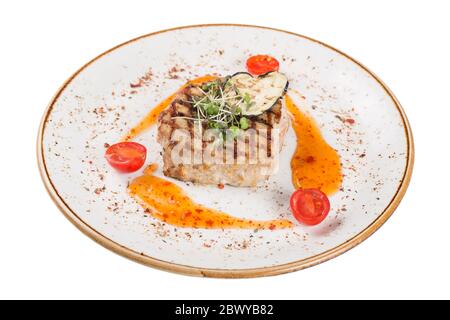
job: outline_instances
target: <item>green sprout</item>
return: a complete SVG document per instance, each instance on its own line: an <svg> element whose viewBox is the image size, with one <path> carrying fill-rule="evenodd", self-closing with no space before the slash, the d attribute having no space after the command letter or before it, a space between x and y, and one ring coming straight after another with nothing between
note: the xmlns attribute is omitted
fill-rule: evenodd
<svg viewBox="0 0 450 320"><path fill-rule="evenodd" d="M233 139L237 137L239 135L240 129L239 127L233 125L233 127L232 125L229 129L231 133Z"/></svg>
<svg viewBox="0 0 450 320"><path fill-rule="evenodd" d="M243 117L241 117L239 122L240 126L241 129L245 130L249 128L249 122L247 118Z"/></svg>

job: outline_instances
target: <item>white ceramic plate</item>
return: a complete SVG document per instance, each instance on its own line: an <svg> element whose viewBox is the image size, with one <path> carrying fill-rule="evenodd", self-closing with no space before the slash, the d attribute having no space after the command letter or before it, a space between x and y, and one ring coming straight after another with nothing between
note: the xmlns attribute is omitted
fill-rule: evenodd
<svg viewBox="0 0 450 320"><path fill-rule="evenodd" d="M43 180L51 196L62 211L78 228L97 242L122 255L150 266L185 274L218 277L249 277L271 275L294 271L323 262L344 252L364 240L383 224L394 211L405 192L410 179L413 162L413 145L412 136L405 114L391 92L376 76L355 60L329 46L309 38L284 31L252 26L234 25L203 25L184 27L158 32L135 39L110 50L91 61L70 78L58 92L45 113L38 138L38 159ZM127 183L136 175L121 175L110 169L103 157L105 143L115 143L155 105L177 89L187 80L200 75L215 73L225 75L244 70L244 63L249 54L270 53L280 60L283 72L290 78L290 86L306 98L292 97L317 121L327 142L337 150L341 158L344 176L342 189L330 198L332 210L324 223L315 227L297 226L292 229L271 231L186 229L173 227L145 215L143 209L126 192ZM289 197L293 190L289 163L295 144L295 136L290 128L281 157L281 168L263 188L249 189L227 187L223 190L214 187L194 186L178 182L197 202L232 213L236 216L257 219L290 218ZM135 140L150 149L147 162L161 162L154 128ZM354 126L342 123L342 115L356 120ZM144 79L142 88L130 88L139 79Z"/></svg>

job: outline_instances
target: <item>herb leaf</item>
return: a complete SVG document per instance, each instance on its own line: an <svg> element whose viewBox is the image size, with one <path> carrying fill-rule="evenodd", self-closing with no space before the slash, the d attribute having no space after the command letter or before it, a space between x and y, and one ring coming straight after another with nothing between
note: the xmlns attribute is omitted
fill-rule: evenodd
<svg viewBox="0 0 450 320"><path fill-rule="evenodd" d="M250 105L251 103L251 98L249 94L247 93L245 93L243 97L244 101L247 105Z"/></svg>
<svg viewBox="0 0 450 320"><path fill-rule="evenodd" d="M249 122L247 118L245 117L241 117L239 122L240 126L241 129L245 130L249 128Z"/></svg>
<svg viewBox="0 0 450 320"><path fill-rule="evenodd" d="M233 139L237 137L239 135L240 129L239 127L235 126L231 126L229 129L231 133Z"/></svg>

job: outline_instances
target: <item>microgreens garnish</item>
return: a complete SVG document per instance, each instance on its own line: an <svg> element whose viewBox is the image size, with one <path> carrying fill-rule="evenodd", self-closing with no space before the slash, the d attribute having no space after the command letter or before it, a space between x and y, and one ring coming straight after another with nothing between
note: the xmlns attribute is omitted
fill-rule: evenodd
<svg viewBox="0 0 450 320"><path fill-rule="evenodd" d="M242 115L241 103L245 103L246 107L252 105L251 97L247 94L241 95L235 87L227 81L228 77L223 80L218 80L204 84L199 88L202 93L200 96L193 96L191 101L189 101L192 105L195 112L193 117L189 117L188 119L198 122L200 128L204 122L208 128L218 129L224 132L229 128L234 138L238 135L240 130L245 130L249 128L249 120Z"/></svg>

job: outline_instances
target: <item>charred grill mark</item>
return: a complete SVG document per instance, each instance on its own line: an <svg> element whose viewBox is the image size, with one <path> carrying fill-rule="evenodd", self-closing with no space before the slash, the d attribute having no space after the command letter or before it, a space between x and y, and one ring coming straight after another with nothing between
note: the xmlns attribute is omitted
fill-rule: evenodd
<svg viewBox="0 0 450 320"><path fill-rule="evenodd" d="M273 128L269 127L267 133L267 138L266 136L267 142L267 156L270 158L272 155L272 129Z"/></svg>
<svg viewBox="0 0 450 320"><path fill-rule="evenodd" d="M269 122L271 125L268 126L266 141L267 139L267 156L270 158L272 154L272 144L271 146L272 138L272 127L273 129L272 122L272 117L273 113L269 113L267 114Z"/></svg>

